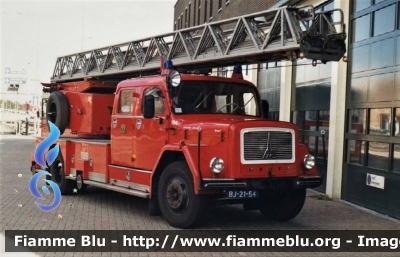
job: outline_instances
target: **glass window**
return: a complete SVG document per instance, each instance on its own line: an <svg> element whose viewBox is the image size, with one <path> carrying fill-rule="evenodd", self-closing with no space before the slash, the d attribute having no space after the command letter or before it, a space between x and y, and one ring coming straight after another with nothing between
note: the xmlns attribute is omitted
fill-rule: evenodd
<svg viewBox="0 0 400 257"><path fill-rule="evenodd" d="M367 102L368 96L369 77L367 76L364 77L351 79L351 102L355 103L362 102Z"/></svg>
<svg viewBox="0 0 400 257"><path fill-rule="evenodd" d="M268 116L268 120L280 121L279 120L279 111L272 111L270 112L269 112Z"/></svg>
<svg viewBox="0 0 400 257"><path fill-rule="evenodd" d="M375 3L373 4L377 4L383 1L386 1L384 0L375 0ZM368 1L369 1L370 0L368 0Z"/></svg>
<svg viewBox="0 0 400 257"><path fill-rule="evenodd" d="M188 27L188 10L186 7L185 12L185 28Z"/></svg>
<svg viewBox="0 0 400 257"><path fill-rule="evenodd" d="M363 165L364 163L364 157L365 141L359 140L348 140L348 147L347 145L348 153L348 157L347 159L348 163Z"/></svg>
<svg viewBox="0 0 400 257"><path fill-rule="evenodd" d="M213 4L213 0L210 0L210 10L209 17L212 18Z"/></svg>
<svg viewBox="0 0 400 257"><path fill-rule="evenodd" d="M155 114L163 114L165 109L164 98L161 91L158 87L154 87L152 88L147 89L144 91L144 95L152 95L154 96L155 104Z"/></svg>
<svg viewBox="0 0 400 257"><path fill-rule="evenodd" d="M182 30L183 26L183 14L181 14L180 21L180 27Z"/></svg>
<svg viewBox="0 0 400 257"><path fill-rule="evenodd" d="M370 14L363 16L354 20L353 23L353 30L354 28L353 37L353 42L361 41L370 37Z"/></svg>
<svg viewBox="0 0 400 257"><path fill-rule="evenodd" d="M370 45L364 45L362 46L353 48L353 52L352 56L357 57L352 59L352 64L351 69L352 67L352 73L354 73L368 70L369 69L370 55Z"/></svg>
<svg viewBox="0 0 400 257"><path fill-rule="evenodd" d="M325 130L325 131L329 130L329 124L330 114L330 110L323 110L319 111L319 125L318 130Z"/></svg>
<svg viewBox="0 0 400 257"><path fill-rule="evenodd" d="M395 118L394 135L400 137L400 108L396 108L395 117Z"/></svg>
<svg viewBox="0 0 400 257"><path fill-rule="evenodd" d="M319 137L318 138L318 150L317 157L323 158L324 156L324 147L322 137L323 136ZM329 139L325 134L325 157L328 158L328 153Z"/></svg>
<svg viewBox="0 0 400 257"><path fill-rule="evenodd" d="M188 27L190 27L191 23L191 4L189 4L188 11L188 21L187 24L188 22Z"/></svg>
<svg viewBox="0 0 400 257"><path fill-rule="evenodd" d="M394 144L393 151L394 151L393 158L393 170L396 171L400 171L400 145L398 144Z"/></svg>
<svg viewBox="0 0 400 257"><path fill-rule="evenodd" d="M349 114L348 118L349 120L348 125L349 123L348 132L351 133L356 133L365 134L366 128L366 110L364 109L352 109L354 110L349 110Z"/></svg>
<svg viewBox="0 0 400 257"><path fill-rule="evenodd" d="M204 23L208 22L207 21L207 12L208 14L207 9L208 5L207 0L205 0L204 5Z"/></svg>
<svg viewBox="0 0 400 257"><path fill-rule="evenodd" d="M334 9L334 2L333 1L323 6L322 9L324 11L328 11Z"/></svg>
<svg viewBox="0 0 400 257"><path fill-rule="evenodd" d="M200 23L200 17L201 5L201 1L199 0L198 3L198 12L197 17L198 21L197 19L197 25L201 24Z"/></svg>
<svg viewBox="0 0 400 257"><path fill-rule="evenodd" d="M223 77L227 77L228 73L228 68L224 67L220 68L218 68L217 71L217 76Z"/></svg>
<svg viewBox="0 0 400 257"><path fill-rule="evenodd" d="M317 138L314 136L306 136L305 134L304 139L304 144L308 149L310 154L316 155L315 154L316 146L316 142Z"/></svg>
<svg viewBox="0 0 400 257"><path fill-rule="evenodd" d="M296 124L299 129L304 129L305 117L305 112L303 111L294 111L293 114L293 123Z"/></svg>
<svg viewBox="0 0 400 257"><path fill-rule="evenodd" d="M370 6L371 6L371 0L354 0L354 8L355 12L357 12L366 8Z"/></svg>
<svg viewBox="0 0 400 257"><path fill-rule="evenodd" d="M318 112L316 111L306 111L305 114L305 130L317 131L317 116Z"/></svg>
<svg viewBox="0 0 400 257"><path fill-rule="evenodd" d="M389 152L389 144L385 143L373 142L369 142L368 153L368 166L371 167L379 169L387 170L388 168Z"/></svg>
<svg viewBox="0 0 400 257"><path fill-rule="evenodd" d="M368 102L376 102L391 101L393 98L394 78L394 74L391 72L388 73L370 76L370 82L368 88ZM385 61L387 64L386 66L389 66L391 61L393 66L393 59L394 51L393 51L391 57L387 56L386 61L381 60L379 65L385 65ZM383 53L380 58L386 58ZM377 64L377 61L375 64L371 63L371 66Z"/></svg>
<svg viewBox="0 0 400 257"><path fill-rule="evenodd" d="M248 93L243 93L242 95L243 99L240 100L241 103L245 103L244 104L242 108L239 108L239 110L244 111L245 114L255 116L256 114L256 105L255 98L252 92Z"/></svg>
<svg viewBox="0 0 400 257"><path fill-rule="evenodd" d="M394 4L387 7L381 9L374 12L374 36L375 36L388 32L393 31L395 28L395 4Z"/></svg>
<svg viewBox="0 0 400 257"><path fill-rule="evenodd" d="M180 86L181 89L173 95L174 105L174 112L180 114L229 114L242 115L259 116L257 95L255 88L244 84L206 81L183 81Z"/></svg>
<svg viewBox="0 0 400 257"><path fill-rule="evenodd" d="M373 135L381 135L390 136L390 128L391 124L390 120L391 110L390 108L383 108L379 109L370 109L369 128L369 133Z"/></svg>
<svg viewBox="0 0 400 257"><path fill-rule="evenodd" d="M121 113L132 113L134 104L134 99L133 94L134 94L136 90L122 90L120 94L120 98L118 112Z"/></svg>
<svg viewBox="0 0 400 257"><path fill-rule="evenodd" d="M198 0L194 0L193 9L193 26L197 25L196 24L196 9L197 5L196 1Z"/></svg>

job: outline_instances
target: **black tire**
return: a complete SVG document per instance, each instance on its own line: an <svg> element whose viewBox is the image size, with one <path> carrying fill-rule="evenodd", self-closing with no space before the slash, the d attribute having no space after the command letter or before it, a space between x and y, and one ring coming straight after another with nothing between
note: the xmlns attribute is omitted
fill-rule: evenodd
<svg viewBox="0 0 400 257"><path fill-rule="evenodd" d="M159 180L158 187L158 201L161 212L168 223L174 227L183 229L196 227L200 225L205 212L206 203L207 197L200 195L196 195L194 192L193 179L189 168L185 162L178 161L170 164L163 171Z"/></svg>
<svg viewBox="0 0 400 257"><path fill-rule="evenodd" d="M37 172L36 173L36 168L35 164L32 164L31 167L31 172L32 176L36 174Z"/></svg>
<svg viewBox="0 0 400 257"><path fill-rule="evenodd" d="M60 134L64 134L63 133L67 127L69 122L69 107L68 100L64 94L60 91L55 91L51 93L49 98L47 102L46 111L46 117L48 121L50 121L58 127L60 131Z"/></svg>
<svg viewBox="0 0 400 257"><path fill-rule="evenodd" d="M288 189L288 190L276 192L271 192L264 196L262 196L260 205L259 210L265 217L279 221L285 221L290 220L294 218L299 214L303 207L305 201L306 195L306 189Z"/></svg>
<svg viewBox="0 0 400 257"><path fill-rule="evenodd" d="M81 173L77 175L76 180L76 184L77 194L84 194L86 190L87 186L84 182L82 174Z"/></svg>
<svg viewBox="0 0 400 257"><path fill-rule="evenodd" d="M59 154L55 160L52 164L49 169L49 171L51 175L51 180L56 183L59 187L62 195L65 195L73 193L73 190L75 186L74 181L70 180L65 177L64 168L64 162L63 157L61 153L59 153Z"/></svg>

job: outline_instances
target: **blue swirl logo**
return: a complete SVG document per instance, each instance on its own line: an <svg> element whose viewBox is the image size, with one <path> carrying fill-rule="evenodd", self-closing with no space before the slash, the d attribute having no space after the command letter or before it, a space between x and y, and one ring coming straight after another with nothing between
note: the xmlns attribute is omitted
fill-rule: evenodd
<svg viewBox="0 0 400 257"><path fill-rule="evenodd" d="M56 142L60 135L60 131L52 122L48 121L50 129L49 136L45 139L37 146L34 157L37 164L43 167L48 167L54 162L57 157L59 153L59 146L58 144L54 147L48 151L45 161L44 155L46 150L52 145ZM36 205L42 210L47 212L52 210L56 208L60 204L61 200L61 193L58 185L51 180L43 180L48 183L52 189L54 193L54 199L52 205L45 205L35 202ZM46 175L51 176L50 172L44 171L40 171L31 178L29 184L29 188L32 195L36 198L42 200L46 200L40 193L37 187L38 182L40 177ZM44 185L41 188L46 195L50 195L49 189Z"/></svg>

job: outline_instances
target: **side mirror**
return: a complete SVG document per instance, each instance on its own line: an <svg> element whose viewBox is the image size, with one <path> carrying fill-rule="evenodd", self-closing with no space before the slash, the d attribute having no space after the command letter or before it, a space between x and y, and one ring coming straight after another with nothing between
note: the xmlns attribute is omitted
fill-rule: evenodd
<svg viewBox="0 0 400 257"><path fill-rule="evenodd" d="M144 118L145 118L149 119L154 117L155 115L155 99L153 95L145 95L144 98L143 110L143 114Z"/></svg>
<svg viewBox="0 0 400 257"><path fill-rule="evenodd" d="M261 103L261 105L263 113L263 117L267 119L268 119L269 109L269 104L267 100L262 100Z"/></svg>

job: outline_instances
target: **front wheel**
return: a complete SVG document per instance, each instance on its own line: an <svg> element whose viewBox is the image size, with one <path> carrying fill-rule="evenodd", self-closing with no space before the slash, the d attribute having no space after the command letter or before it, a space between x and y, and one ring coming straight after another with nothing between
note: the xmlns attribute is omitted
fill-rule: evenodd
<svg viewBox="0 0 400 257"><path fill-rule="evenodd" d="M158 201L161 212L168 223L172 226L178 228L192 228L200 225L202 218L204 215L204 209L206 206L206 201L205 196L199 195L194 193L193 179L189 168L186 163L178 161L168 165L162 173L158 185Z"/></svg>
<svg viewBox="0 0 400 257"><path fill-rule="evenodd" d="M286 221L295 218L299 214L303 207L305 201L306 193L306 189L288 189L284 191L274 192L269 192L264 196L261 199L259 210L265 217L276 220L281 221Z"/></svg>

